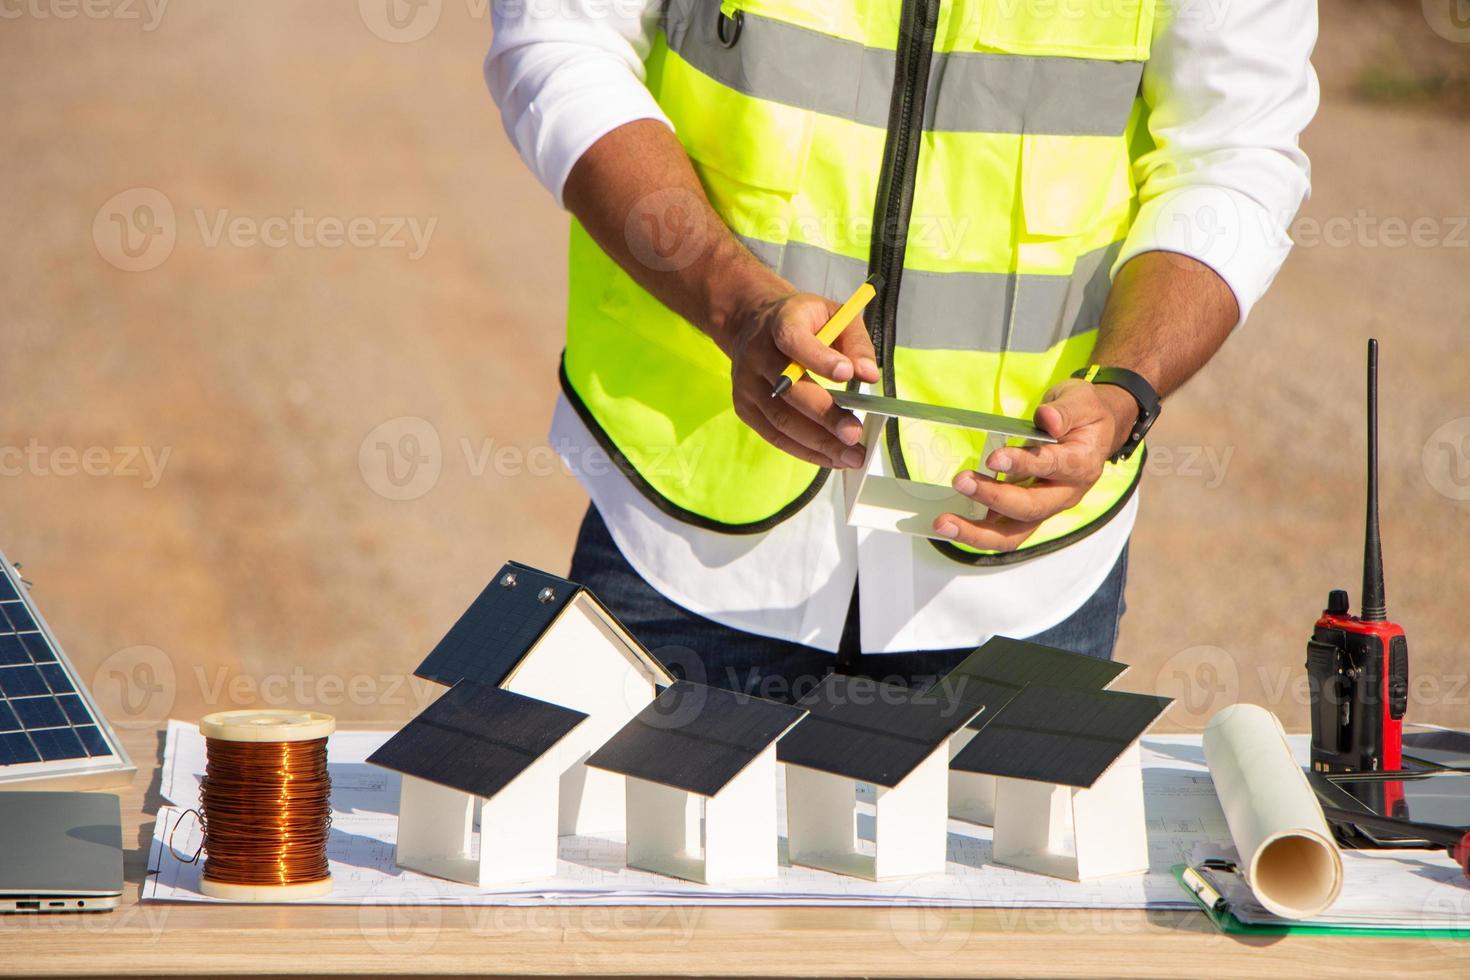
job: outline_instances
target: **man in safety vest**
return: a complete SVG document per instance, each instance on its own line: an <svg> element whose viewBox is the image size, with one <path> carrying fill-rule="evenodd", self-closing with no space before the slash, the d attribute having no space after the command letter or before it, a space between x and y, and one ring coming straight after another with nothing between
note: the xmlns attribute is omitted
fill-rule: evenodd
<svg viewBox="0 0 1470 980"><path fill-rule="evenodd" d="M1291 245L1285 229L1308 191L1309 169L1297 139L1317 108L1315 2L1240 0L1225 5L1159 0L632 0L623 4L498 4L486 77L512 141L535 174L572 215L567 338L552 437L591 495L570 574L597 594L655 653L693 679L788 698L834 667L913 683L941 672L993 634L1026 638L1106 658L1114 650L1147 429L1166 397L1210 358L1269 285ZM866 465L859 419L834 404L829 388L845 385L912 401L1033 418L1055 445L1007 446L975 431L891 421L872 462L888 475L951 486L979 506L936 518L927 538L847 527L838 470ZM864 317L827 348L814 334L867 276L882 282ZM811 372L776 399L771 384L792 360ZM594 450L612 465L586 465Z"/></svg>

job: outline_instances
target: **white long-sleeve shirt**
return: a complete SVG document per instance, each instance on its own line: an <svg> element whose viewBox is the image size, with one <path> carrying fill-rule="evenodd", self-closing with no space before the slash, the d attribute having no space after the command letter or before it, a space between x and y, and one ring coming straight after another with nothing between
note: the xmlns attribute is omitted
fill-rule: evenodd
<svg viewBox="0 0 1470 980"><path fill-rule="evenodd" d="M551 438L580 478L627 560L653 587L685 608L737 629L836 651L855 579L860 581L862 647L869 653L974 646L997 634L1028 637L1069 617L1100 585L1127 541L1137 514L1138 494L1106 525L1066 548L1016 564L975 568L947 559L922 539L847 527L842 519L841 481L832 480L803 510L768 531L752 535L724 535L685 524L657 509L613 466L588 463L604 454L564 398L553 416ZM1287 229L1309 188L1310 167L1297 139L1317 109L1319 90L1309 59L1317 34L1316 0L1160 0L1152 51L1141 82L1155 148L1134 163L1142 206L1113 269L1141 252L1164 249L1193 257L1212 267L1235 293L1242 322L1272 281L1291 246ZM659 0L562 0L556 5L494 4L494 37L484 72L509 136L529 168L558 201L573 163L605 133L640 118L669 122L643 83L643 64L659 21Z"/></svg>

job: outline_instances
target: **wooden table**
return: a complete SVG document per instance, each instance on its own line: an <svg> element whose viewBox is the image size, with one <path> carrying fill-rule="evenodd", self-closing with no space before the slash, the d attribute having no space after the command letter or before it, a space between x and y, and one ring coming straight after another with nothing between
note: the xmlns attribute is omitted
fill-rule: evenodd
<svg viewBox="0 0 1470 980"><path fill-rule="evenodd" d="M147 730L122 735L140 773L122 794L127 883L122 907L112 913L0 918L0 973L62 975L382 974L928 976L1247 976L1280 980L1302 976L1399 976L1418 971L1470 976L1470 942L1320 937L1244 940L1219 935L1200 913L1171 911L708 908L213 906L137 902L155 812L160 803L156 774L162 734Z"/></svg>

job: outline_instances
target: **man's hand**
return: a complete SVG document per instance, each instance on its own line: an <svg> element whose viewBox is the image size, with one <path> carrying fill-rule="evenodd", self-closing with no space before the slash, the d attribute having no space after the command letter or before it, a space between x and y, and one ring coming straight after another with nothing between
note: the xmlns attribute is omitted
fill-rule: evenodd
<svg viewBox="0 0 1470 980"><path fill-rule="evenodd" d="M974 472L960 472L952 482L956 490L988 508L985 520L969 521L952 514L941 515L932 525L939 536L982 550L1011 551L1019 547L1044 520L1077 504L1101 475L1104 462L1122 446L1137 419L1138 404L1121 388L1071 379L1052 387L1035 414L1035 423L1060 441L1055 445L997 449L985 464L1006 478L999 481ZM1162 399L1179 387L1213 355L1239 320L1239 308L1230 287L1211 268L1192 258L1157 250L1136 255L1117 272L1101 320L1097 342L1090 359L1100 365L1129 368L1147 378Z"/></svg>
<svg viewBox="0 0 1470 980"><path fill-rule="evenodd" d="M1137 418L1137 405L1130 394L1120 388L1071 379L1052 387L1035 413L1035 423L1059 442L1030 447L1003 447L992 452L985 465L1006 477L1002 481L974 471L961 471L953 480L954 489L989 509L985 520L973 521L945 513L934 522L934 530L942 537L982 550L1011 551L1020 546L1044 520L1077 504L1102 474L1104 464L1123 444Z"/></svg>
<svg viewBox="0 0 1470 980"><path fill-rule="evenodd" d="M655 120L638 120L611 131L589 148L572 169L564 189L564 201L598 243L633 278L674 311L708 334L732 361L732 396L738 416L771 444L803 460L826 467L862 466L861 425L810 378L803 378L778 399L769 397L774 381L791 361L835 382L880 380L872 347L861 319L848 326L830 349L817 342L814 336L840 304L814 294L800 293L761 262L736 238L712 208L683 148L667 126ZM675 231L676 248L670 252L663 233Z"/></svg>
<svg viewBox="0 0 1470 980"><path fill-rule="evenodd" d="M772 385L792 360L811 372L842 384L854 378L875 384L880 377L869 337L860 317L847 327L830 348L817 341L815 335L841 304L815 294L794 292L787 287L770 291L766 297L740 307L713 337L732 362L732 395L737 415L767 441L795 457L825 467L855 468L864 464L864 451L858 444L863 428L852 413L838 407L828 392L809 377L804 377L778 398L771 398Z"/></svg>

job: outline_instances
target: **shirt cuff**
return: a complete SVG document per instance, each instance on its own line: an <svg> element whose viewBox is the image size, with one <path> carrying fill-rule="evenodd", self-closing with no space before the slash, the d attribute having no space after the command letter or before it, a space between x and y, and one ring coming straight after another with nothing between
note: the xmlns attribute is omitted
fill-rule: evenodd
<svg viewBox="0 0 1470 980"><path fill-rule="evenodd" d="M1250 311L1272 282L1292 246L1288 231L1266 207L1244 193L1222 186L1194 186L1167 191L1143 204L1126 238L1122 252L1112 268L1112 276L1132 257L1147 251L1169 251L1192 257L1214 270L1233 292L1239 308L1238 326L1244 323Z"/></svg>
<svg viewBox="0 0 1470 980"><path fill-rule="evenodd" d="M573 166L598 139L624 124L643 119L654 119L673 127L648 89L620 63L611 58L567 67L563 76L549 85L557 90L532 101L512 125L511 138L529 167L562 207L564 186Z"/></svg>

